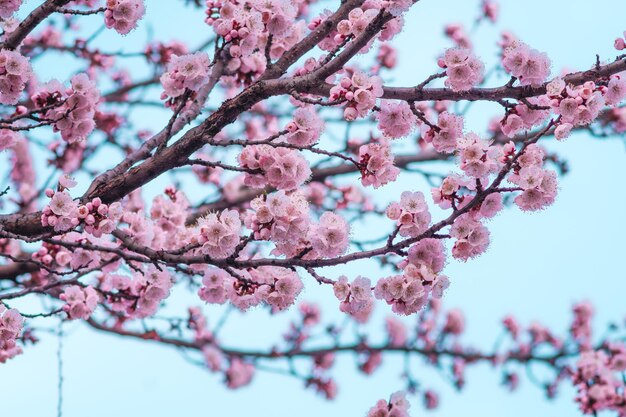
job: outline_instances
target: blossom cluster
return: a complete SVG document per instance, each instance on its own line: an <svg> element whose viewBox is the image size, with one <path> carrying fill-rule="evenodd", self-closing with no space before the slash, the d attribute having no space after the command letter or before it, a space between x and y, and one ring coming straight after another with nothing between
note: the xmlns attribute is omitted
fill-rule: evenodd
<svg viewBox="0 0 626 417"><path fill-rule="evenodd" d="M346 40L361 36L365 31L368 26L379 13L383 9L395 17L386 23L379 34L374 38L370 39L360 52L367 52L370 48L376 38L383 42L391 40L394 36L400 32L404 23L402 14L408 10L413 2L406 0L367 0L358 7L351 10L346 19L340 21L337 25L336 29L331 31L318 45L323 51L331 51L347 41ZM311 30L316 30L332 13L328 10L324 10L319 16L311 20L307 27Z"/></svg>
<svg viewBox="0 0 626 417"><path fill-rule="evenodd" d="M456 47L446 50L443 57L439 59L439 66L446 69L446 76L445 85L455 91L465 91L470 89L478 84L482 81L484 74L484 65L470 49Z"/></svg>
<svg viewBox="0 0 626 417"><path fill-rule="evenodd" d="M100 96L96 83L83 73L75 75L71 80L71 88L65 88L58 80L53 80L40 87L31 98L36 105L47 110L41 113L51 121L55 131L59 131L63 139L69 143L85 140L95 127L95 115Z"/></svg>
<svg viewBox="0 0 626 417"><path fill-rule="evenodd" d="M351 10L348 15L348 18L339 22L337 26L337 34L334 39L337 44L339 44L349 37L357 37L363 33L370 23L378 14L379 10L372 8L364 10L358 7Z"/></svg>
<svg viewBox="0 0 626 417"><path fill-rule="evenodd" d="M546 54L533 49L523 42L516 40L506 47L503 52L502 59L502 64L507 73L518 79L521 85L539 86L547 79L550 74L550 68L551 64L550 60Z"/></svg>
<svg viewBox="0 0 626 417"><path fill-rule="evenodd" d="M66 302L62 309L67 313L69 320L82 319L88 319L97 307L99 300L99 296L96 290L92 286L82 287L77 285L73 285L65 288L64 292L60 295L60 299Z"/></svg>
<svg viewBox="0 0 626 417"><path fill-rule="evenodd" d="M230 365L226 372L226 382L229 389L236 389L249 384L254 376L255 369L254 365L243 360L237 357L233 357L230 361Z"/></svg>
<svg viewBox="0 0 626 417"><path fill-rule="evenodd" d="M426 238L419 241L410 247L407 259L402 264L404 269L402 274L380 279L376 284L374 294L377 299L383 300L392 306L392 310L399 314L408 315L418 312L426 305L430 297L437 299L441 298L445 289L450 285L447 276L441 274L445 264L445 253L443 245L439 239Z"/></svg>
<svg viewBox="0 0 626 417"><path fill-rule="evenodd" d="M472 44L471 40L467 31L463 25L459 23L453 23L447 24L444 28L444 34L460 48L472 49Z"/></svg>
<svg viewBox="0 0 626 417"><path fill-rule="evenodd" d="M0 104L11 105L17 104L20 96L31 76L32 70L29 60L16 51L2 49L0 52Z"/></svg>
<svg viewBox="0 0 626 417"><path fill-rule="evenodd" d="M122 207L119 202L115 202L108 205L102 202L98 196L85 204L80 204L72 198L69 192L65 189L56 192L50 189L46 189L46 195L51 199L49 204L42 210L41 221L43 226L48 226L53 227L56 232L63 232L69 230L83 224L86 232L96 237L100 237L104 234L110 234L115 228L122 215Z"/></svg>
<svg viewBox="0 0 626 417"><path fill-rule="evenodd" d="M23 2L23 0L4 0L0 6L0 18L5 18L3 19L9 18L18 10Z"/></svg>
<svg viewBox="0 0 626 417"><path fill-rule="evenodd" d="M501 130L506 136L511 137L523 130L528 130L535 126L540 125L546 121L550 114L550 99L546 96L539 96L541 97L527 99L527 103L522 103L515 106L509 110L501 123Z"/></svg>
<svg viewBox="0 0 626 417"><path fill-rule="evenodd" d="M107 0L106 5L107 9L104 14L105 20L105 24L107 28L112 28L122 35L126 35L137 27L138 21L142 19L145 13L144 0Z"/></svg>
<svg viewBox="0 0 626 417"><path fill-rule="evenodd" d="M260 196L251 201L251 209L247 214L244 221L246 226L253 231L255 240L271 240L276 246L275 252L290 257L295 256L307 248L309 244L307 237L310 224L309 204L303 194L297 191L289 194L282 190L266 196Z"/></svg>
<svg viewBox="0 0 626 417"><path fill-rule="evenodd" d="M337 85L333 86L330 91L330 101L336 101L345 100L347 103L344 112L344 116L345 120L352 121L360 117L364 117L375 107L377 98L382 97L383 91L381 78L377 76L369 77L361 71L355 71L353 74L344 76Z"/></svg>
<svg viewBox="0 0 626 417"><path fill-rule="evenodd" d="M444 153L452 153L456 151L457 147L457 142L463 135L464 121L463 116L457 115L444 111L439 116L438 122L436 127L428 127L424 125L425 132L422 136L425 142L432 144L436 151Z"/></svg>
<svg viewBox="0 0 626 417"><path fill-rule="evenodd" d="M291 144L304 147L312 145L318 141L322 132L324 129L324 124L317 114L315 107L311 106L298 107L294 112L293 118L286 128L288 132L286 136L287 142Z"/></svg>
<svg viewBox="0 0 626 417"><path fill-rule="evenodd" d="M206 23L212 26L216 34L224 38L230 45L227 52L230 56L227 67L229 71L236 72L241 81L249 81L250 78L263 72L267 64L264 52L269 37L271 36L271 44L269 50L270 59L276 59L303 38L306 25L303 20L296 20L298 13L297 3L286 0L281 0L270 3L257 0L253 1L241 2L230 0L222 1L206 0Z"/></svg>
<svg viewBox="0 0 626 417"><path fill-rule="evenodd" d="M62 246L44 242L40 248L31 255L33 260L42 264L49 269L58 269L70 266L73 270L78 269L83 265L77 263L81 257L72 255L74 254ZM45 269L41 271L42 276L46 276L49 272Z"/></svg>
<svg viewBox="0 0 626 417"><path fill-rule="evenodd" d="M466 261L471 258L475 257L485 252L490 242L490 232L473 214L467 213L458 217L454 222L450 231L450 235L456 239L452 251L453 256L458 259Z"/></svg>
<svg viewBox="0 0 626 417"><path fill-rule="evenodd" d="M361 174L361 183L365 186L371 185L376 188L396 180L401 170L394 165L394 156L391 150L391 147L387 140L382 140L363 145L359 149L359 166Z"/></svg>
<svg viewBox="0 0 626 417"><path fill-rule="evenodd" d="M7 360L21 353L21 348L16 345L17 338L19 337L23 327L23 319L17 309L8 309L0 302L0 363L4 363Z"/></svg>
<svg viewBox="0 0 626 417"><path fill-rule="evenodd" d="M524 211L534 211L542 209L554 202L558 189L556 172L549 170L543 168L543 162L545 157L545 153L542 148L537 145L533 144L527 147L524 152L518 160L518 166L511 175L508 176L508 181L519 186L524 191L514 199L515 203Z"/></svg>
<svg viewBox="0 0 626 417"><path fill-rule="evenodd" d="M600 411L616 410L620 416L626 415L626 394L624 390L625 386L623 379L619 376L626 370L626 346L621 343L609 343L605 350L589 350L582 353L576 365L576 372L573 377L573 381L579 391L576 399L583 413L597 415Z"/></svg>
<svg viewBox="0 0 626 417"><path fill-rule="evenodd" d="M320 217L319 222L312 224L309 230L309 238L312 250L311 255L314 258L329 258L338 256L344 253L348 249L350 228L346 220L341 216L332 212L326 211Z"/></svg>
<svg viewBox="0 0 626 417"><path fill-rule="evenodd" d="M394 202L389 205L386 211L387 218L396 222L400 235L406 237L416 237L423 233L429 226L431 219L431 215L424 197L423 193L419 192L412 192L406 191L401 194L401 198L400 202Z"/></svg>
<svg viewBox="0 0 626 417"><path fill-rule="evenodd" d="M0 302L0 362L5 362L5 360L12 357L21 352L20 348L16 347L15 343L21 332L24 320L18 311L14 308L8 309Z"/></svg>
<svg viewBox="0 0 626 417"><path fill-rule="evenodd" d="M413 113L408 103L404 101L397 101L383 100L380 109L377 113L378 127L385 136L391 138L400 138L408 135L413 129L417 122L417 118Z"/></svg>
<svg viewBox="0 0 626 417"><path fill-rule="evenodd" d="M163 300L169 296L171 288L173 285L173 280L169 272L165 269L158 270L154 265L149 265L142 270L134 273L132 277L116 274L105 274L101 279L101 289L107 292L106 298L112 310L119 313L125 313L128 317L141 318L149 317L155 313Z"/></svg>
<svg viewBox="0 0 626 417"><path fill-rule="evenodd" d="M291 190L300 186L310 177L311 173L308 163L298 150L278 146L264 145L252 145L244 148L238 158L242 168L254 171L261 171L257 173L246 172L244 182L246 185L257 188L262 188L269 184L275 188L285 190Z"/></svg>
<svg viewBox="0 0 626 417"><path fill-rule="evenodd" d="M17 143L21 136L17 132L7 129L0 129L0 151L3 151L13 147Z"/></svg>
<svg viewBox="0 0 626 417"><path fill-rule="evenodd" d="M182 95L187 90L196 92L208 81L210 60L207 52L197 52L193 54L178 56L174 55L168 64L166 72L160 77L160 81L165 91L161 94L162 99L170 98L174 99Z"/></svg>
<svg viewBox="0 0 626 417"><path fill-rule="evenodd" d="M347 276L340 276L337 281L333 284L333 290L335 295L340 302L340 310L354 318L358 322L363 323L367 322L375 306L371 288L371 282L369 278L359 276L349 283Z"/></svg>
<svg viewBox="0 0 626 417"><path fill-rule="evenodd" d="M392 394L389 402L381 399L367 412L367 417L409 417L409 412L410 404L406 398L405 393L401 392L397 392Z"/></svg>
<svg viewBox="0 0 626 417"><path fill-rule="evenodd" d="M502 151L501 147L495 146L490 146L487 141L475 134L470 132L458 141L457 145L460 167L467 176L479 179L483 179L489 176L489 174L495 173L502 164Z"/></svg>
<svg viewBox="0 0 626 417"><path fill-rule="evenodd" d="M590 81L578 86L567 85L563 79L557 77L550 82L547 87L547 93L551 100L549 104L554 112L560 116L559 124L555 131L555 137L560 140L568 137L573 127L589 124L598 117L599 113L605 105L616 105L626 98L626 80L619 74L611 77L606 86L599 86Z"/></svg>
<svg viewBox="0 0 626 417"><path fill-rule="evenodd" d="M225 210L219 214L217 213L211 213L199 219L197 224L198 232L194 239L198 244L202 245L200 251L204 254L208 255L214 258L225 258L233 255L236 248L239 243L242 223L236 210Z"/></svg>
<svg viewBox="0 0 626 417"><path fill-rule="evenodd" d="M283 310L293 305L303 286L302 282L297 273L289 269L277 267L266 266L244 271L237 271L236 277L221 269L208 267L205 271L202 286L198 291L199 297L207 303L222 304L229 301L240 310L244 311L261 303L265 303L277 311Z"/></svg>

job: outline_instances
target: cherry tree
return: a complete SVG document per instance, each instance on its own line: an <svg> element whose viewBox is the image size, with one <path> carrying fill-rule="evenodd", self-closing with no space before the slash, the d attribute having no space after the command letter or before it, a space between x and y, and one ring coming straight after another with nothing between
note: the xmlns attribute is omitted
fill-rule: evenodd
<svg viewBox="0 0 626 417"><path fill-rule="evenodd" d="M466 326L461 310L445 310L440 301L456 277L445 274L448 259L471 263L491 246L489 219L508 212L550 210L568 165L543 145L551 140L566 148L569 135L581 130L603 139L626 133L626 54L626 33L612 40L616 57L589 56L589 68L561 71L540 48L505 32L498 40L497 65L490 69L473 47L470 35L460 24L444 28L451 45L429 64L433 74L408 86L393 86L394 67L411 63L412 57L399 57L392 41L410 22L405 15L419 0L359 0L177 1L175 8L191 8L207 28L195 46L172 40L150 40L142 51L122 52L123 37L140 27L145 14L163 5L136 0L7 0L0 3L0 161L9 168L0 195L0 361L28 361L29 350L41 333L67 321L81 321L96 331L181 349L188 360L219 376L231 390L254 383L254 375L281 363L286 374L331 401L338 392L332 369L337 355L354 355L363 374L374 374L386 355L400 352L448 374L454 387L463 388L467 366L491 363L513 391L525 366L542 365L552 377L544 389L551 398L565 382L577 387L576 401L585 415L607 410L626 416L626 348L616 328L600 339L592 331L593 306L584 302L574 305L571 327L559 331L537 324L522 326L513 316L503 317L504 337L492 352L476 349L460 340ZM279 315L291 309L294 319L272 346L229 346L218 337L232 309L246 312L262 309ZM369 416L408 416L407 394L421 396L425 408L436 408L439 395L413 376L407 366L399 383L404 389L360 408ZM340 319L331 325L322 321L320 307L300 296L305 286L319 285L334 302ZM68 78L50 79L37 64L49 54L62 54L80 63ZM475 25L497 25L498 5L492 0L477 1ZM168 116L150 121L155 132L135 128L133 110L156 107ZM367 337L373 309L389 309L383 342ZM468 129L471 105L488 102L489 122L479 131ZM194 301L170 315L172 293L190 293ZM94 45L100 35L112 31L120 44L106 51ZM221 318L209 324L204 305L223 305ZM407 174L420 174L431 186L417 190ZM172 184L155 192L149 187L166 175ZM138 61L150 75L142 79L131 76ZM41 312L18 306L33 299L40 300ZM362 224L375 224L379 234L373 237L363 231ZM445 165L443 172L423 168L434 161Z"/></svg>

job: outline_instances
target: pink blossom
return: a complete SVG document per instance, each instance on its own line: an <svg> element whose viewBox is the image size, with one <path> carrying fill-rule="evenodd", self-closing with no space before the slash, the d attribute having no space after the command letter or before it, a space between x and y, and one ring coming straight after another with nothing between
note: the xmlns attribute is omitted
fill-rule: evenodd
<svg viewBox="0 0 626 417"><path fill-rule="evenodd" d="M324 212L320 218L319 223L313 224L309 230L309 238L311 245L316 257L323 258L329 258L338 256L344 253L347 249L349 242L349 235L350 229L348 223L340 216L331 212Z"/></svg>
<svg viewBox="0 0 626 417"><path fill-rule="evenodd" d="M224 355L219 349L214 346L209 345L202 348L202 353L204 357L204 361L209 369L214 372L222 370L222 364L224 360Z"/></svg>
<svg viewBox="0 0 626 417"><path fill-rule="evenodd" d="M0 350L8 350L15 347L16 340L21 332L23 325L23 318L16 309L8 309L2 304L0 304Z"/></svg>
<svg viewBox="0 0 626 417"><path fill-rule="evenodd" d="M324 124L317 114L315 107L311 106L304 106L295 110L292 122L287 125L287 129L289 132L287 135L287 142L300 146L309 146L315 143L319 140L321 134L324 129Z"/></svg>
<svg viewBox="0 0 626 417"><path fill-rule="evenodd" d="M180 56L174 55L168 64L166 72L159 78L164 90L162 94L162 98L176 98L182 95L187 90L193 91L197 92L207 81L209 76L209 66L210 62L208 54L204 52L195 52L197 53Z"/></svg>
<svg viewBox="0 0 626 417"><path fill-rule="evenodd" d="M503 209L502 197L502 193L491 193L484 199L480 206L479 212L478 212L481 217L488 218L492 218Z"/></svg>
<svg viewBox="0 0 626 417"><path fill-rule="evenodd" d="M422 137L428 143L432 143L433 147L439 152L448 153L452 153L456 150L457 144L457 140L463 136L463 132L464 120L462 116L452 114L445 111L439 115L439 119L437 124L437 128L429 128Z"/></svg>
<svg viewBox="0 0 626 417"><path fill-rule="evenodd" d="M459 309L453 309L448 312L446 317L446 321L444 325L443 331L450 334L455 335L460 335L464 330L465 326L465 322L463 314Z"/></svg>
<svg viewBox="0 0 626 417"><path fill-rule="evenodd" d="M397 392L392 394L389 402L380 399L367 413L367 417L409 417L408 411L410 407L410 404L407 400L404 392Z"/></svg>
<svg viewBox="0 0 626 417"><path fill-rule="evenodd" d="M568 137L569 137L570 134L573 127L574 126L570 123L562 123L557 126L554 132L554 135L557 140L562 140Z"/></svg>
<svg viewBox="0 0 626 417"><path fill-rule="evenodd" d="M419 192L412 192L406 191L401 194L401 199L399 206L401 211L395 223L399 228L399 235L404 236L415 237L425 231L431 220L431 216L425 201L423 193ZM397 207L393 209L397 212Z"/></svg>
<svg viewBox="0 0 626 417"><path fill-rule="evenodd" d="M230 361L230 365L226 373L226 378L227 386L232 389L236 389L249 384L253 378L255 369L253 365L242 360L234 356Z"/></svg>
<svg viewBox="0 0 626 417"><path fill-rule="evenodd" d="M390 182L394 182L401 171L394 164L394 158L390 145L387 140L382 140L378 143L374 142L361 146L359 150L361 177L361 183L365 186L372 185L375 189Z"/></svg>
<svg viewBox="0 0 626 417"><path fill-rule="evenodd" d="M222 270L217 268L207 268L204 274L204 277L202 281L203 286L198 290L198 294L201 299L208 303L215 304L222 304L226 302L228 293L227 292L228 285L232 285L232 278L229 274Z"/></svg>
<svg viewBox="0 0 626 417"><path fill-rule="evenodd" d="M615 40L614 45L615 49L619 50L623 50L626 49L626 33L625 31L623 37L617 38Z"/></svg>
<svg viewBox="0 0 626 417"><path fill-rule="evenodd" d="M310 167L299 151L282 147L275 147L268 145L256 145L245 147L239 156L239 162L242 167L252 170L260 170L259 174L245 173L244 183L249 186L257 188L261 188L268 184L278 189L287 190L291 190L296 188L303 184L309 177L311 173Z"/></svg>
<svg viewBox="0 0 626 417"><path fill-rule="evenodd" d="M20 138L20 135L16 132L6 129L0 129L0 152L8 149L13 148Z"/></svg>
<svg viewBox="0 0 626 417"><path fill-rule="evenodd" d="M482 7L483 15L487 18L493 23L495 23L497 19L498 15L498 3L492 0L483 0L482 5Z"/></svg>
<svg viewBox="0 0 626 417"><path fill-rule="evenodd" d="M379 123L378 127L387 137L394 138L400 138L409 134L415 126L417 119L411 110L409 104L403 101L392 102L388 100L384 100L381 105L381 108L377 114L377 118Z"/></svg>
<svg viewBox="0 0 626 417"><path fill-rule="evenodd" d="M336 297L341 301L340 310L354 318L358 323L365 323L370 317L374 307L374 302L371 289L371 284L370 279L360 276L354 279L352 283L348 283L347 277L342 276L333 284L333 289Z"/></svg>
<svg viewBox="0 0 626 417"><path fill-rule="evenodd" d="M58 105L42 113L56 122L53 125L55 131L60 131L62 138L69 143L85 140L95 128L95 113L100 98L100 94L94 81L90 80L87 74L78 74L71 78L71 88L65 88L59 81L54 80L40 87L30 99L41 107L49 106L52 102Z"/></svg>
<svg viewBox="0 0 626 417"><path fill-rule="evenodd" d="M308 247L308 241L306 237L310 226L309 205L302 193L298 192L287 193L282 190L271 194L266 198L260 197L252 201L251 206L254 211L248 214L244 220L247 227L254 231L256 240L270 240L275 243L276 247L275 253L280 253L289 256L296 256Z"/></svg>
<svg viewBox="0 0 626 417"><path fill-rule="evenodd" d="M52 213L58 216L65 217L70 217L76 210L78 205L71 197L69 193L65 191L61 192L54 193L49 206Z"/></svg>
<svg viewBox="0 0 626 417"><path fill-rule="evenodd" d="M13 105L18 103L21 93L26 88L26 83L31 76L32 72L31 66L29 60L17 52L4 49L0 51L0 104Z"/></svg>
<svg viewBox="0 0 626 417"><path fill-rule="evenodd" d="M531 165L521 169L517 175L509 176L510 181L520 186L524 191L514 199L515 203L524 211L534 211L542 209L554 202L558 190L558 186L555 172L550 170L546 170L536 165Z"/></svg>
<svg viewBox="0 0 626 417"><path fill-rule="evenodd" d="M446 86L455 91L466 91L477 85L482 81L484 74L484 64L469 49L456 47L447 50L444 55L441 61L442 67L446 69L446 73L447 77L445 82Z"/></svg>
<svg viewBox="0 0 626 417"><path fill-rule="evenodd" d="M458 47L471 49L472 45L471 41L467 32L463 25L459 23L454 23L448 24L444 27L444 34L454 42Z"/></svg>
<svg viewBox="0 0 626 417"><path fill-rule="evenodd" d="M198 220L198 232L197 239L198 243L202 245L201 251L205 254L215 258L225 258L233 254L240 240L241 228L242 224L237 211L235 210L222 211L219 215L216 213L211 213L203 217Z"/></svg>
<svg viewBox="0 0 626 417"><path fill-rule="evenodd" d="M469 133L458 143L459 155L461 164L460 166L467 176L477 178L483 178L487 176L491 173L496 172L500 165L498 160L500 155L497 148L491 147L482 139L475 134Z"/></svg>
<svg viewBox="0 0 626 417"><path fill-rule="evenodd" d="M464 261L477 256L485 252L489 244L489 232L487 228L478 221L474 220L469 214L464 214L456 218L450 231L450 235L457 239L452 250L452 254L456 258Z"/></svg>
<svg viewBox="0 0 626 417"><path fill-rule="evenodd" d="M106 4L107 8L104 15L106 27L115 29L119 34L126 35L137 27L138 21L142 19L145 13L144 0L107 0Z"/></svg>
<svg viewBox="0 0 626 417"><path fill-rule="evenodd" d="M407 340L407 332L406 328L402 322L398 318L391 316L386 318L385 325L386 331L389 339L389 343L391 346L398 347L404 346Z"/></svg>
<svg viewBox="0 0 626 417"><path fill-rule="evenodd" d="M440 239L428 238L420 240L411 246L408 251L408 261L414 265L419 267L423 265L427 267L435 273L441 272L445 266L446 258L444 247Z"/></svg>
<svg viewBox="0 0 626 417"><path fill-rule="evenodd" d="M347 102L344 112L344 118L349 121L354 120L359 117L365 117L369 112L375 106L377 98L382 96L383 92L382 87L382 80L377 76L369 77L363 73L358 71L353 73L350 77L346 76L342 78L338 84L331 88L330 93L330 100L335 101L345 99ZM374 15L378 14L377 10Z"/></svg>
<svg viewBox="0 0 626 417"><path fill-rule="evenodd" d="M23 0L4 0L0 6L0 18L6 19L9 18L19 9L23 2Z"/></svg>
<svg viewBox="0 0 626 417"><path fill-rule="evenodd" d="M517 41L504 50L502 58L502 64L507 72L518 79L521 85L527 85L538 86L546 80L549 76L551 63L547 55L529 47L524 43Z"/></svg>
<svg viewBox="0 0 626 417"><path fill-rule="evenodd" d="M93 287L89 286L85 287L85 288L75 285L66 288L63 294L59 296L66 303L62 309L67 312L69 320L82 319L87 320L94 311L98 304L99 300L99 295Z"/></svg>
<svg viewBox="0 0 626 417"><path fill-rule="evenodd" d="M607 105L617 105L626 98L626 81L621 75L617 75L610 78L605 94L604 92L604 97Z"/></svg>

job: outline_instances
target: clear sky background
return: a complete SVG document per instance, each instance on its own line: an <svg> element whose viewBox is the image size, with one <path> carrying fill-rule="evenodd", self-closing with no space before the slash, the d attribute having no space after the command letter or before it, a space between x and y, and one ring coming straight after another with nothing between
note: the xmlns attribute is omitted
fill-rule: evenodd
<svg viewBox="0 0 626 417"><path fill-rule="evenodd" d="M501 330L499 323L504 314L515 314L525 325L536 319L556 330L566 331L572 303L588 299L596 305L595 327L600 334L610 320L623 323L626 311L626 274L623 268L626 230L624 180L626 157L623 139L598 140L579 133L564 142L546 145L569 162L572 172L560 180L560 193L553 207L530 215L510 207L488 224L493 241L487 254L465 264L451 260L446 270L452 283L444 298L444 308L462 307L466 315L467 330L463 340L489 349ZM259 372L251 385L236 391L226 390L219 377L185 361L176 349L99 334L78 323L66 324L63 354L64 417L160 416L302 416L362 415L378 400L401 388L402 357L389 356L374 376L366 377L356 371L353 356L342 356L333 372L339 385L339 397L330 403L302 387L300 382L285 376ZM495 63L500 29L507 28L536 49L547 52L553 61L553 75L563 68L587 69L594 63L596 54L607 60L616 56L612 41L625 30L626 2L611 0L525 0L502 0L498 28L483 24L471 37L488 68ZM486 365L469 367L465 391L458 393L419 360L412 361L412 372L422 384L441 393L441 405L436 411L424 411L417 399L413 399L413 415L451 416L512 417L577 415L573 388L563 388L557 401L545 401L544 393L523 374L520 390L513 394L499 386L501 374ZM478 0L421 0L406 17L405 31L393 41L399 52L399 67L387 81L393 85L414 85L435 71L435 57L451 43L441 35L444 23L461 22L469 28L478 12ZM25 354L0 367L0 415L9 417L57 415L57 337L43 334L41 344L26 349ZM121 40L114 32L99 39L105 50L139 51L149 32L159 40L180 39L196 46L210 33L200 13L181 7L182 1L148 1L148 14L142 29ZM264 311L232 315L220 337L228 346L265 347L279 339L294 313L271 317ZM328 287L321 289L307 278L301 299L321 302L325 321L336 322L343 318L337 311L337 303ZM373 194L378 203L394 199L405 189L428 191L428 185L418 176L403 173L398 182ZM477 105L468 112L469 128L481 131L496 107ZM381 338L383 320L390 310L379 304L370 328L375 338ZM40 69L62 80L68 70L59 57ZM186 304L199 302L178 290L167 303L178 311ZM154 130L161 128L167 119L138 115L137 123ZM341 272L353 276L364 272L367 264L327 272L335 276ZM100 17L84 19L90 33L100 25ZM223 310L209 307L209 321L214 325ZM169 182L163 177L150 187L157 191ZM355 225L356 230L374 229L379 223ZM27 303L25 308L41 308L37 303ZM507 78L495 78L493 84L502 84ZM382 277L369 268L371 278ZM434 164L433 169L448 169Z"/></svg>

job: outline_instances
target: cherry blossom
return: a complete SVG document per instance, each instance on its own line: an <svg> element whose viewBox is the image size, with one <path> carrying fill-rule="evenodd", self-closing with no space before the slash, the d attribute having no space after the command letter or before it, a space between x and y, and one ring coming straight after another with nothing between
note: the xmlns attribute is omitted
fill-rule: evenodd
<svg viewBox="0 0 626 417"><path fill-rule="evenodd" d="M32 73L31 65L28 59L17 52L4 49L0 51L0 104L5 104L14 105L18 103L21 94L24 90L29 79Z"/></svg>
<svg viewBox="0 0 626 417"><path fill-rule="evenodd" d="M445 399L422 373L414 373L413 360L440 371L459 390L471 381L471 366L488 363L507 390L517 390L529 369L542 366L540 388L552 399L564 383L572 383L578 392L572 399L584 414L626 414L624 324L617 321L601 334L592 320L597 307L586 301L575 302L563 330L505 315L497 342L472 346L466 339L471 317L449 303L448 290L458 281L449 271L468 266L506 235L506 219L512 211L532 222L527 212L562 209L555 204L559 190L572 184L558 179L570 168L568 148L580 135L603 143L626 133L626 59L595 55L596 51L576 45L592 67L558 69L559 56L548 57L504 29L501 39L478 43L475 28L499 23L500 4L490 0L477 0L475 12L441 28L448 46L437 60L405 55L394 39L407 25L418 27L410 0L350 0L322 6L309 0L185 1L171 9L186 6L184 15L207 30L190 34L194 43L162 37L157 13L141 19L163 5L136 0L47 1L21 11L22 1L8 0L0 5L0 169L0 364L22 354L26 362L33 343L49 344L47 329L72 320L87 330L175 348L231 390L255 384L255 374L277 370L328 401L342 393L335 367L350 355L356 372L374 376L396 352L403 355L398 385L429 410ZM403 391L360 408L370 416L408 416L409 402ZM233 326L260 315L279 325L263 327L260 339L233 343ZM521 245L506 261L513 267L533 257ZM573 30L565 14L552 24L568 40ZM607 36L604 47L626 50L626 37ZM104 27L119 32L92 30L87 16L104 18ZM336 307L327 312L311 296L329 296ZM579 201L589 199L585 190L579 190ZM553 239L548 229L541 239Z"/></svg>
<svg viewBox="0 0 626 417"><path fill-rule="evenodd" d="M145 13L144 0L106 0L105 23L107 28L112 28L122 35L126 35L127 34L137 27L138 21L142 19Z"/></svg>

